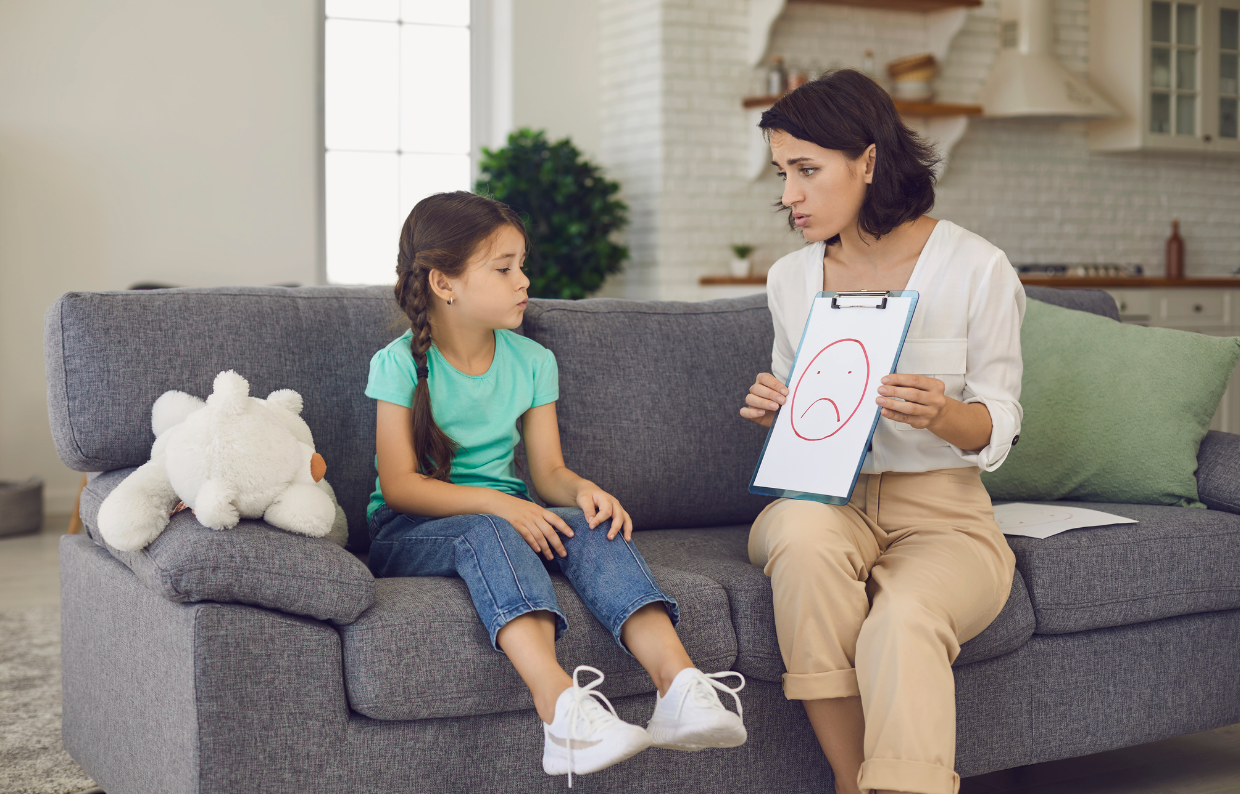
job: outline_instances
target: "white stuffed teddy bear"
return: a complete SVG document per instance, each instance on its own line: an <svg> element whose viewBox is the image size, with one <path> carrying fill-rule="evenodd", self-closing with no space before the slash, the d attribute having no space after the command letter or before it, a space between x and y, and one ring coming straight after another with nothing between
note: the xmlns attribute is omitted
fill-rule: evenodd
<svg viewBox="0 0 1240 794"><path fill-rule="evenodd" d="M249 396L249 383L234 371L220 372L206 401L179 391L167 391L152 407L152 424L156 437L149 462L140 467L116 487L101 504L97 523L104 540L119 550L134 551L144 548L164 530L178 501L193 510L198 522L217 531L234 527L241 518L261 518L277 528L314 537L326 537L343 546L347 538L347 520L324 476L325 462L315 451L310 429L300 415L304 403L297 392L285 389L272 392L265 400Z"/></svg>

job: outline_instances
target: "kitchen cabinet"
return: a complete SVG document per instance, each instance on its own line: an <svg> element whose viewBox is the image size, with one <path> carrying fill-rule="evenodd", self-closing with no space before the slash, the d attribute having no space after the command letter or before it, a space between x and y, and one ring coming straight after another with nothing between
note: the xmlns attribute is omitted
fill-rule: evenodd
<svg viewBox="0 0 1240 794"><path fill-rule="evenodd" d="M1181 330L1217 336L1240 336L1240 289L1200 289L1190 288L1139 288L1106 290L1116 301L1123 322ZM1240 369L1232 375L1211 425L1211 429L1240 434Z"/></svg>
<svg viewBox="0 0 1240 794"><path fill-rule="evenodd" d="M1096 151L1173 151L1240 155L1237 115L1240 101L1240 0L1090 0L1089 49L1090 79L1124 114L1123 118L1089 123L1090 148Z"/></svg>

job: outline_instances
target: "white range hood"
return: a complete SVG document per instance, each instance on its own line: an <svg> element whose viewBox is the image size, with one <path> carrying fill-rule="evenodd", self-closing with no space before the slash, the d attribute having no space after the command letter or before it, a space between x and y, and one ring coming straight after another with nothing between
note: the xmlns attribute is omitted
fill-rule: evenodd
<svg viewBox="0 0 1240 794"><path fill-rule="evenodd" d="M1052 0L1015 0L1020 12L1015 22L1015 37L1011 36L1011 21L1005 22L1004 42L988 80L979 97L986 117L1068 117L1094 119L1120 117L1121 113L1088 83L1065 70L1051 52L1053 40L1052 19Z"/></svg>

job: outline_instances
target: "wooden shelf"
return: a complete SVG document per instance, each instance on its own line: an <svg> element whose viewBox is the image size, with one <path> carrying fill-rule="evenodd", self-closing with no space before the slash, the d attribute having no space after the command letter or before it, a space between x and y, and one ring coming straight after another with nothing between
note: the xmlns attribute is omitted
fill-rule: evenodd
<svg viewBox="0 0 1240 794"><path fill-rule="evenodd" d="M978 7L982 6L982 0L789 0L790 3L821 4L828 4L870 8L878 8L924 12L963 7Z"/></svg>
<svg viewBox="0 0 1240 794"><path fill-rule="evenodd" d="M737 277L728 275L710 276L704 276L699 279L699 284L703 286L747 286L756 285L760 286L766 284L766 274Z"/></svg>
<svg viewBox="0 0 1240 794"><path fill-rule="evenodd" d="M1209 289L1222 288L1240 289L1240 277L1216 277L1186 278L1173 280L1159 277L1082 277L1060 276L1021 276L1021 282L1028 286L1067 288L1205 288ZM766 285L766 275L739 277L722 275L700 277L699 284L703 286Z"/></svg>
<svg viewBox="0 0 1240 794"><path fill-rule="evenodd" d="M1086 277L1064 276L1039 276L1021 275L1021 282L1028 286L1068 288L1093 288L1097 289L1116 288L1208 288L1240 289L1240 277L1211 277L1172 279L1157 277Z"/></svg>
<svg viewBox="0 0 1240 794"><path fill-rule="evenodd" d="M923 102L914 102L898 100L893 100L897 110L902 116L917 117L977 116L982 114L983 110L982 106L973 104ZM742 99L742 106L745 110L772 106L780 97L769 95L746 97Z"/></svg>

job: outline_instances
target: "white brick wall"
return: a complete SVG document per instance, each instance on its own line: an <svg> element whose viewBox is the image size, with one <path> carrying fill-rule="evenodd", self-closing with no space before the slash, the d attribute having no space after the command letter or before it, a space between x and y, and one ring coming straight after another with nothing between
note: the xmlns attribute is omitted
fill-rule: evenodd
<svg viewBox="0 0 1240 794"><path fill-rule="evenodd" d="M763 73L744 64L748 0L602 0L603 162L622 184L633 213L628 238L634 257L625 275L609 284L605 294L666 299L704 299L720 293L697 285L700 275L725 272L731 243L753 243L759 269L802 244L772 207L783 186L771 172L752 182L745 175L748 123L739 99L762 90ZM1148 272L1158 272L1171 217L1180 218L1189 275L1229 273L1240 264L1240 158L1143 154L1119 155L1089 153L1084 123L1042 120L1010 121L975 119L952 154L933 215L957 222L1004 248L1013 262L1114 262L1145 265ZM819 4L791 4L773 26L769 51L800 67L861 66L865 49L873 49L878 71L892 58L926 50L925 17L919 14ZM948 53L937 88L943 101L974 102L998 52L998 2L972 10ZM1088 73L1088 0L1057 0L1055 53L1070 72Z"/></svg>

